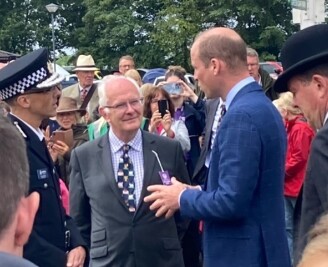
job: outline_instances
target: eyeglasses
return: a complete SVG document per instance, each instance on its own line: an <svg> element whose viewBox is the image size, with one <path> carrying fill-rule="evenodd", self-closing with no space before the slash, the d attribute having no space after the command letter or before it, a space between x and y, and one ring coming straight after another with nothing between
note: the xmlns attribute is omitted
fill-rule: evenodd
<svg viewBox="0 0 328 267"><path fill-rule="evenodd" d="M135 109L140 107L143 103L143 98L139 98L137 99L133 99L126 102L119 103L115 105L111 106L102 106L105 108L115 109L119 111L124 111L128 109L128 106L130 106Z"/></svg>
<svg viewBox="0 0 328 267"><path fill-rule="evenodd" d="M57 90L61 91L61 89L58 85L56 86L46 88L38 89L37 88L29 90L25 93L24 93L25 95L32 94L45 94L51 92L52 92L57 89Z"/></svg>

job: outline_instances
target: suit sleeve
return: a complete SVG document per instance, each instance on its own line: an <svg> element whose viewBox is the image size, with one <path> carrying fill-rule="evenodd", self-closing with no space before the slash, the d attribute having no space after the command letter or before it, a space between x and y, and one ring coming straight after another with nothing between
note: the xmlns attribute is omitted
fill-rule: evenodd
<svg viewBox="0 0 328 267"><path fill-rule="evenodd" d="M182 149L184 152L188 152L190 149L190 142L188 130L184 122L180 120L175 120L173 124L172 125L172 130L174 131L175 135L174 139L178 141L181 145Z"/></svg>
<svg viewBox="0 0 328 267"><path fill-rule="evenodd" d="M88 198L87 194L86 194L82 177L82 172L80 164L79 159L76 153L76 150L72 150L71 157L70 165L71 169L70 180L70 213L76 224L84 240L90 249L91 218L91 209Z"/></svg>
<svg viewBox="0 0 328 267"><path fill-rule="evenodd" d="M212 154L211 164L209 176L209 183L218 185L209 192L189 189L184 191L181 196L180 203L180 208L181 214L195 219L234 220L246 217L259 179L259 166L261 154L261 142L259 134L250 117L246 112L231 113L225 118L227 123L221 122L219 135L216 137Z"/></svg>

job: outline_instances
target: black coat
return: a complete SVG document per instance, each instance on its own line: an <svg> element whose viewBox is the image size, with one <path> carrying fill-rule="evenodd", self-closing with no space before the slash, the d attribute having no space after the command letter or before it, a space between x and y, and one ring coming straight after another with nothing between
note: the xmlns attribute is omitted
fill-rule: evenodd
<svg viewBox="0 0 328 267"><path fill-rule="evenodd" d="M27 148L27 153L30 170L30 184L29 193L37 191L40 195L40 204L35 219L31 235L28 242L24 247L23 256L40 267L62 267L66 266L66 261L67 257L66 252L78 246L86 246L77 228L70 217L66 215L62 205L59 184L59 179L52 160L44 142L41 142L38 136L24 123L15 117L9 114L8 117L23 135L25 139ZM69 230L70 240L65 239L65 232ZM69 241L70 245L65 245L65 241Z"/></svg>
<svg viewBox="0 0 328 267"><path fill-rule="evenodd" d="M322 215L326 214L328 210L328 179L327 175L328 169L328 123L326 122L322 128L318 132L312 142L303 188L301 208L300 224L297 242L297 249L295 253L295 262L298 262L307 243L307 239L309 232ZM300 203L299 199L297 203L298 204Z"/></svg>
<svg viewBox="0 0 328 267"><path fill-rule="evenodd" d="M205 102L199 98L197 102L193 104L194 103L184 103L185 124L188 130L191 148L187 155L187 160L186 160L188 172L190 177L192 177L196 164L200 155L201 150L199 142L199 137L201 136L205 126Z"/></svg>
<svg viewBox="0 0 328 267"><path fill-rule="evenodd" d="M220 101L219 97L215 99L211 99L206 101L206 125L203 133L204 135L204 143L201 149L200 155L195 168L192 178L192 183L195 184L204 184L205 181L207 177L207 173L208 169L205 165L206 158L210 144L211 140L213 123L214 121L216 112L220 102Z"/></svg>

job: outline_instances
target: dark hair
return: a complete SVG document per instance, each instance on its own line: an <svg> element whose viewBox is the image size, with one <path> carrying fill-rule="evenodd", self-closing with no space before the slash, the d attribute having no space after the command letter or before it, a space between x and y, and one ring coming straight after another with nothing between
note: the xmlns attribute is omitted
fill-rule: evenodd
<svg viewBox="0 0 328 267"><path fill-rule="evenodd" d="M328 63L323 63L311 68L312 69L307 70L300 74L300 80L304 82L309 83L314 75L316 74L327 77L328 79Z"/></svg>
<svg viewBox="0 0 328 267"><path fill-rule="evenodd" d="M19 202L28 192L29 184L29 169L26 151L26 146L22 136L16 128L9 122L7 118L0 116L0 155L1 153L0 168L1 172L0 179L0 236L11 223Z"/></svg>
<svg viewBox="0 0 328 267"><path fill-rule="evenodd" d="M158 86L155 86L149 90L144 98L144 109L143 116L146 118L151 119L152 115L151 107L151 103L152 99L154 99L158 93L161 93L164 97L164 98L168 100L169 107L169 111L171 115L171 117L173 117L175 112L174 107L174 105L169 95L165 90Z"/></svg>
<svg viewBox="0 0 328 267"><path fill-rule="evenodd" d="M178 77L178 78L186 83L188 83L186 79L185 80L186 71L183 67L179 66L169 66L167 71L165 75L165 80L166 80L170 77L174 76Z"/></svg>

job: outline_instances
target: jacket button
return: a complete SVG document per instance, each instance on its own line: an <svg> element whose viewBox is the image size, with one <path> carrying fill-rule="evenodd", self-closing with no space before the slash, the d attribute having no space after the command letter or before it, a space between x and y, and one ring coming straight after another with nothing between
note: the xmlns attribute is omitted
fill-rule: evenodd
<svg viewBox="0 0 328 267"><path fill-rule="evenodd" d="M44 183L44 188L48 188L48 184L46 183Z"/></svg>

